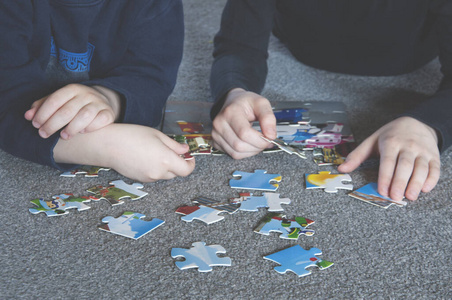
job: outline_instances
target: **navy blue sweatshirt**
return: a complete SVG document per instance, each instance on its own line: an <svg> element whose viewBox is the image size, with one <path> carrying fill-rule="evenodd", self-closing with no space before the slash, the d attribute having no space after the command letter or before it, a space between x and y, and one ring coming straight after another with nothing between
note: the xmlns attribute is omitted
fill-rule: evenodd
<svg viewBox="0 0 452 300"><path fill-rule="evenodd" d="M123 100L122 122L156 127L160 121L164 104L174 88L178 69L182 56L184 30L182 4L180 0L15 0L13 1L0 1L0 148L14 155L42 164L60 168L53 160L53 149L59 138L59 132L46 139L40 137L37 130L24 117L25 112L34 101L51 93L69 83L81 83L89 86L98 85L106 87L119 93Z"/></svg>
<svg viewBox="0 0 452 300"><path fill-rule="evenodd" d="M215 38L214 60L211 73L211 88L215 103L211 113L212 119L222 109L225 94L233 88L241 88L258 93L263 89L267 74L268 43L271 31L281 40L298 60L313 67L341 73L379 76L400 74L410 72L424 65L439 56L444 77L438 92L428 100L404 114L415 118L435 128L439 134L440 150L446 150L452 143L452 0L263 0L229 0L223 12L220 30Z"/></svg>

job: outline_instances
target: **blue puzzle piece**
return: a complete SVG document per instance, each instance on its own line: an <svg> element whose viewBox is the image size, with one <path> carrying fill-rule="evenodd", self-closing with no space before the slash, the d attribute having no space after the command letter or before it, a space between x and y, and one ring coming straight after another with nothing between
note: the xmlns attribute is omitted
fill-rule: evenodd
<svg viewBox="0 0 452 300"><path fill-rule="evenodd" d="M232 179L228 182L231 188L244 189L258 190L269 191L276 191L279 186L276 182L281 182L281 174L268 174L266 170L255 170L254 173L250 173L239 171L235 171L232 175L235 177L240 177L240 179Z"/></svg>
<svg viewBox="0 0 452 300"><path fill-rule="evenodd" d="M177 248L173 248L171 251L171 256L174 258L184 257L186 259L183 261L176 261L175 263L178 268L182 270L192 268L198 268L198 272L208 272L212 271L212 266L231 266L231 259L228 257L218 257L216 253L226 253L225 249L219 245L214 245L206 246L206 242L193 242L191 249Z"/></svg>
<svg viewBox="0 0 452 300"><path fill-rule="evenodd" d="M312 248L309 250L304 250L300 245L296 245L291 247L275 253L264 257L264 258L275 262L281 265L274 268L274 270L282 274L288 271L292 271L300 277L308 275L312 273L305 268L315 266L322 270L327 268L333 265L333 263L317 258L316 255L320 255L322 254L321 250L316 248Z"/></svg>
<svg viewBox="0 0 452 300"><path fill-rule="evenodd" d="M164 223L164 221L154 217L151 221L145 221L141 219L145 217L145 215L137 213L131 212L124 212L122 216L116 218L109 216L103 218L102 222L107 224L100 225L99 229L123 236L128 238L137 239L143 236L154 229L158 227Z"/></svg>
<svg viewBox="0 0 452 300"><path fill-rule="evenodd" d="M281 233L280 238L297 240L301 234L312 236L316 231L305 228L314 223L314 221L307 219L303 217L297 217L294 219L290 219L286 218L283 214L271 213L264 217L254 231L261 234L268 235L272 232L277 232Z"/></svg>
<svg viewBox="0 0 452 300"><path fill-rule="evenodd" d="M76 197L71 193L66 193L53 196L51 200L44 200L43 198L35 199L31 201L37 208L30 208L29 211L33 214L37 214L41 212L45 212L48 217L53 216L61 216L67 214L69 209L77 209L78 211L82 211L90 208L90 206L84 204L93 200L91 197Z"/></svg>
<svg viewBox="0 0 452 300"><path fill-rule="evenodd" d="M268 208L269 212L283 211L284 210L281 204L290 204L291 200L288 198L280 198L279 193L265 193L261 196L255 196L251 193L240 193L240 197L231 199L231 202L235 204L240 204L239 210L246 211L252 211L257 212L259 208Z"/></svg>

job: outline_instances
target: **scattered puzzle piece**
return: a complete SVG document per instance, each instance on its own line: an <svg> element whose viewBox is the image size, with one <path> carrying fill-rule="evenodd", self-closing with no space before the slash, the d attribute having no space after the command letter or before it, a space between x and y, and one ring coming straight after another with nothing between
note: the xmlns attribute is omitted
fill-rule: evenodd
<svg viewBox="0 0 452 300"><path fill-rule="evenodd" d="M45 212L48 217L53 216L59 216L67 214L67 210L76 208L79 212L91 208L87 205L85 203L95 199L88 197L76 197L71 193L66 193L53 196L53 200L44 200L43 198L31 200L31 204L32 203L38 207L29 209L30 213L37 214L41 212Z"/></svg>
<svg viewBox="0 0 452 300"><path fill-rule="evenodd" d="M185 206L179 207L176 211L176 213L184 215L181 219L187 222L191 222L195 219L205 222L207 224L211 224L223 220L225 217L218 214L223 213L227 213L231 214L236 212L238 209L238 205L234 204L226 203L221 203L218 201L203 197L199 197L191 201L199 205L191 206Z"/></svg>
<svg viewBox="0 0 452 300"><path fill-rule="evenodd" d="M258 211L258 208L263 207L268 208L268 211L273 212L282 211L284 210L281 204L290 204L291 200L288 198L280 198L278 193L265 193L261 196L255 196L251 193L239 193L240 198L235 198L231 199L231 203L236 203L236 204L240 203L239 209L243 211Z"/></svg>
<svg viewBox="0 0 452 300"><path fill-rule="evenodd" d="M106 231L126 237L131 238L136 240L158 227L165 223L164 221L154 217L151 221L145 221L141 219L145 217L145 215L137 213L131 212L125 212L119 217L115 218L111 216L104 217L101 221L106 224L104 224L97 227L101 230Z"/></svg>
<svg viewBox="0 0 452 300"><path fill-rule="evenodd" d="M95 186L87 190L88 192L92 193L95 200L105 199L112 205L124 204L123 198L131 198L132 200L136 200L141 198L147 195L148 193L138 190L143 188L143 184L135 183L130 185L121 180L117 180L109 183L111 185L107 187L101 186Z"/></svg>
<svg viewBox="0 0 452 300"><path fill-rule="evenodd" d="M322 254L321 250L316 248L312 248L309 250L304 250L300 245L296 245L286 249L264 257L264 259L270 260L281 265L274 268L274 270L282 274L288 271L292 271L300 277L305 276L311 274L311 271L305 270L308 268L313 266L317 266L321 270L325 269L333 265L333 263L317 258L316 255L320 255Z"/></svg>
<svg viewBox="0 0 452 300"><path fill-rule="evenodd" d="M60 174L60 176L67 177L76 177L76 175L85 175L85 177L98 177L99 170L100 171L108 171L111 169L109 168L100 167L96 166L91 166L85 165L70 171Z"/></svg>
<svg viewBox="0 0 452 300"><path fill-rule="evenodd" d="M281 233L280 238L297 240L301 234L312 236L316 232L305 228L314 223L312 220L301 217L297 217L294 219L287 219L285 215L278 213L271 213L264 217L254 231L254 232L266 235L270 235L270 232L277 232Z"/></svg>
<svg viewBox="0 0 452 300"><path fill-rule="evenodd" d="M378 189L377 183L370 183L348 194L350 196L363 201L383 208L387 208L393 204L394 204L400 207L406 206L408 202L394 200L388 197L385 197L378 193L377 189Z"/></svg>
<svg viewBox="0 0 452 300"><path fill-rule="evenodd" d="M305 174L306 184L306 188L308 189L323 188L325 192L332 193L336 193L340 189L353 190L353 184L344 184L343 181L352 181L351 176L347 174L332 174L328 171L322 171L317 174Z"/></svg>
<svg viewBox="0 0 452 300"><path fill-rule="evenodd" d="M193 242L191 249L177 248L173 248L171 251L171 257L176 258L184 257L186 259L183 261L176 261L175 263L178 268L182 270L192 268L198 268L198 272L208 272L212 271L212 266L231 266L231 259L228 257L220 257L216 255L219 253L226 253L226 251L223 247L219 245L215 245L207 246L205 242Z"/></svg>
<svg viewBox="0 0 452 300"><path fill-rule="evenodd" d="M279 186L276 182L281 182L281 174L268 174L266 170L255 170L254 173L250 173L239 171L235 171L232 175L236 178L238 177L239 179L232 179L228 182L231 188L244 189L260 190L269 191L276 191Z"/></svg>
<svg viewBox="0 0 452 300"><path fill-rule="evenodd" d="M261 138L268 142L273 144L283 151L290 154L294 154L300 157L301 158L306 159L306 155L300 150L287 144L287 143L282 140L278 139L272 140L265 138L267 137L261 136Z"/></svg>

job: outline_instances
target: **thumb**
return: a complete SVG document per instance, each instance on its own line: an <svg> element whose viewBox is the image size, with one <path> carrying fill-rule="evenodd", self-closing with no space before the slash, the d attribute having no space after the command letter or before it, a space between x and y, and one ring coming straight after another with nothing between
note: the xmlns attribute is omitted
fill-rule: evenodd
<svg viewBox="0 0 452 300"><path fill-rule="evenodd" d="M259 106L255 109L255 113L256 117L259 122L262 132L263 135L267 138L273 140L277 137L276 124L276 118L269 102L268 102L264 105Z"/></svg>

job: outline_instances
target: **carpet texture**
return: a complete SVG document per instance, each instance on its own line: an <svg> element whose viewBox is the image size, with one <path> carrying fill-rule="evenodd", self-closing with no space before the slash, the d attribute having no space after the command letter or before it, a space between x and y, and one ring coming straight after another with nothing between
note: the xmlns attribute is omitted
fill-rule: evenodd
<svg viewBox="0 0 452 300"><path fill-rule="evenodd" d="M186 178L144 184L144 190L150 195L138 201L125 200L125 204L113 207L104 201L93 203L91 209L81 212L73 211L62 217L29 214L30 200L66 192L83 195L86 189L97 184L106 185L110 180L122 179L128 183L133 182L113 171L101 173L98 178L62 178L58 171L19 159L0 151L1 246L0 299L136 299L140 298L159 299L331 299L452 299L452 153L450 149L442 154L442 176L436 188L403 208L393 206L384 210L347 196L347 191L340 190L337 194L305 189L304 174L319 171L310 156L305 160L283 153L261 154L251 158L236 161L228 157L197 157L195 171ZM438 61L434 61L417 71L403 76L383 77L348 76L314 69L297 62L278 40L272 37L270 45L269 74L263 95L274 101L341 101L346 104L352 129L358 142L403 111L425 99L435 91L441 78ZM238 193L227 185L232 173L237 170L252 172L256 168L283 175L278 193L292 200L284 209L288 217L302 216L316 221L310 228L315 230L313 237L301 236L297 242L280 239L276 234L267 236L257 234L252 231L267 211L241 212L226 216L225 220L208 226L200 222L184 223L174 211L180 206L190 204L190 200L200 195L220 200L236 197ZM211 101L208 83L214 35L217 31L224 1L184 0L186 31L185 52L176 88L169 101ZM215 267L211 273L200 273L194 269L182 271L178 269L170 255L171 248L187 248L196 241L223 245L232 261L232 267ZM282 275L272 269L278 265L262 257L297 244L306 249L316 247L323 251L321 258L335 263L331 268L320 271L314 267L310 276L299 278L293 273ZM97 230L104 216L120 216L125 211L133 211L165 220L165 224L136 241ZM350 174L356 188L377 180L378 160L371 160ZM321 170L335 170L332 166Z"/></svg>

